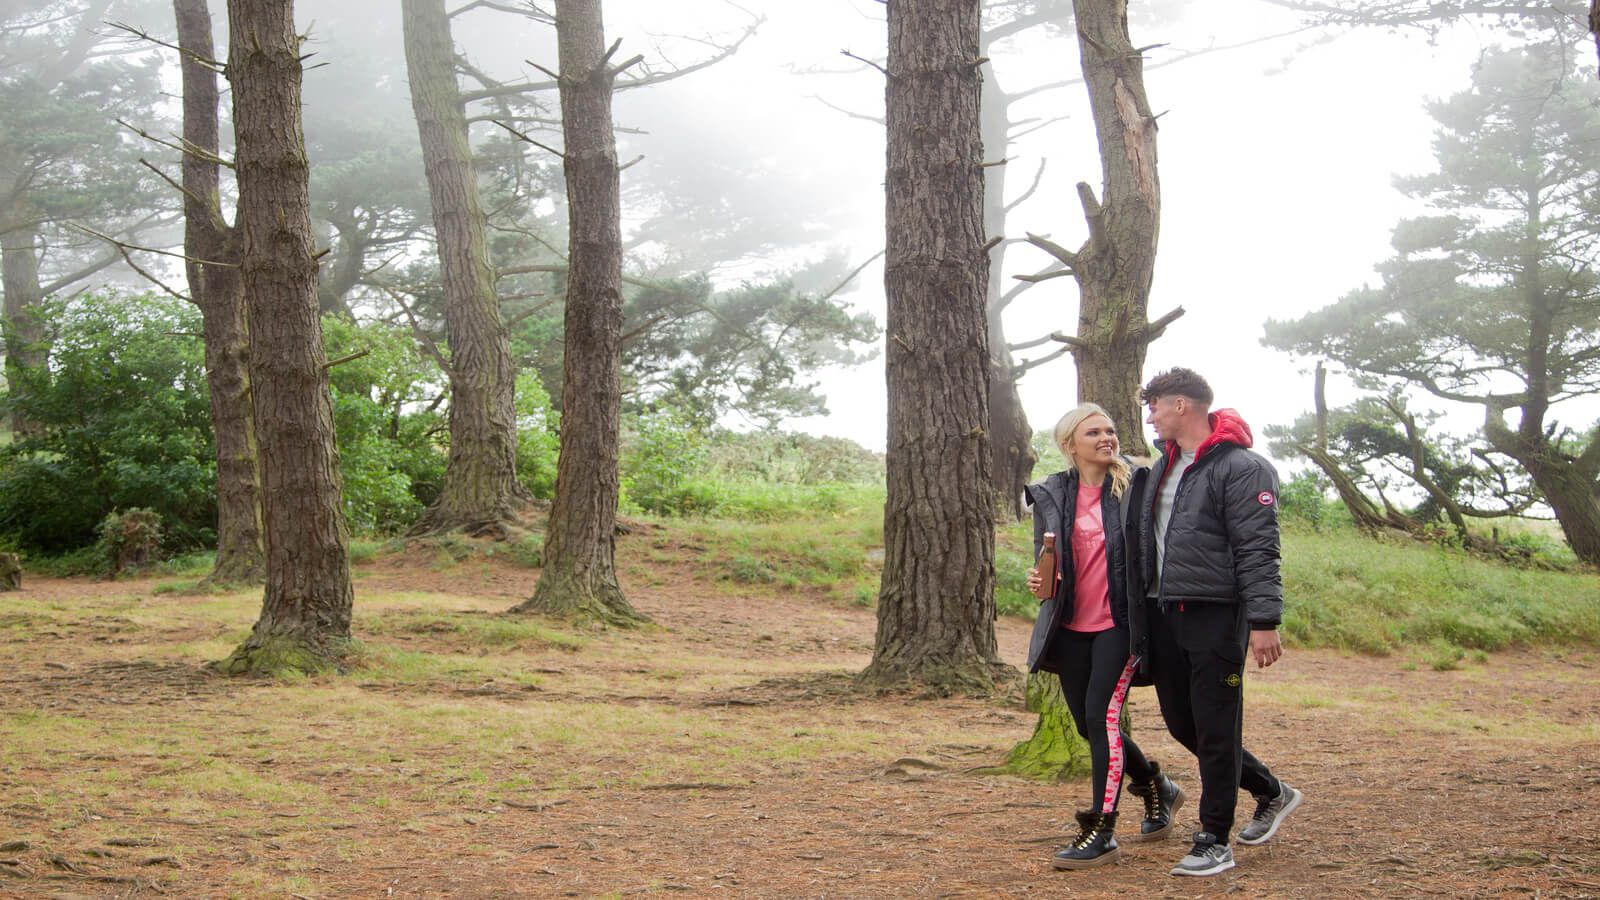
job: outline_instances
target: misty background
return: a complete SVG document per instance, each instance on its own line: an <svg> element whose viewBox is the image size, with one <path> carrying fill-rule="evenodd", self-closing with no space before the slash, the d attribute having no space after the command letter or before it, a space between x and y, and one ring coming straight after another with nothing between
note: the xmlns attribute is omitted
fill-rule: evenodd
<svg viewBox="0 0 1600 900"><path fill-rule="evenodd" d="M1197 368L1211 380L1221 405L1237 407L1255 427L1290 422L1311 405L1311 362L1260 345L1264 320L1302 316L1375 279L1374 266L1389 255L1390 228L1419 207L1391 187L1392 176L1428 170L1434 126L1423 102L1463 89L1484 50L1523 38L1492 23L1469 21L1435 30L1315 29L1271 2L1204 1L1148 3L1135 11L1134 43L1147 46L1147 87L1158 121L1163 220L1150 317L1181 305L1187 311L1149 351L1147 374L1178 364ZM621 160L641 159L622 173L628 274L650 279L703 278L714 292L785 281L799 294L844 305L858 325L813 342L797 383L814 385L827 413L790 409L781 427L848 438L881 451L885 416L880 332L862 331L862 315L882 324L883 199L882 74L855 57L880 60L885 39L882 5L875 0L611 1L605 7L608 38L621 40L620 58L643 53L641 72L663 73L725 58L662 83L617 94L615 111ZM301 0L296 6L312 55L304 80L305 124L319 210L358 194L360 203L337 214L386 220L359 265L376 279L423 264L429 254L427 194L407 87L398 3L372 0ZM1073 186L1081 179L1099 188L1099 161L1072 33L1046 26L995 44L988 73L1010 91L1052 85L1018 104L1012 118L1031 120L1009 149L1009 195L1021 198L1006 220L1008 239L1034 232L1075 247L1085 233ZM456 46L481 79L461 78L463 90L547 79L536 66L555 67L554 31L547 24L464 1L452 27ZM512 112L482 101L471 104L475 150L523 180L524 221L563 222L558 160L503 129ZM1066 278L1030 288L1005 313L1006 340L1016 345L1075 328L1076 287ZM1076 398L1071 357L1060 356L1023 377L1020 394L1032 426L1045 430ZM167 96L139 126L159 136L177 132L176 53L147 44L129 57L156 68ZM171 41L171 15L166 3L119 3L110 18ZM549 118L518 125L530 137L558 143L553 90L515 112ZM342 301L363 315L396 315L392 304L359 276ZM502 285L511 317L550 287L536 275ZM1041 251L1019 244L1005 256L1005 277L1039 271L1050 261ZM316 223L332 252L324 263L323 282L340 281L340 236L331 212ZM717 415L730 428L777 424L729 403ZM1472 431L1481 414L1433 402L1453 431ZM181 286L178 261L144 256L144 266ZM1330 403L1344 402L1357 391L1337 373L1328 386ZM139 152L170 167L176 154L147 142ZM1019 363L1050 354L1060 345L1050 342L1017 353ZM99 277L144 286L119 265ZM226 47L225 9L215 4L219 47ZM175 244L177 225L159 234Z"/></svg>

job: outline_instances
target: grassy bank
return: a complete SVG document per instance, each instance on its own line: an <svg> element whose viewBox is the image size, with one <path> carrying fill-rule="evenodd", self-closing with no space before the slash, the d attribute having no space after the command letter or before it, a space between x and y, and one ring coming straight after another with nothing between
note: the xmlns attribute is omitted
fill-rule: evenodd
<svg viewBox="0 0 1600 900"><path fill-rule="evenodd" d="M1458 651L1492 651L1512 646L1600 644L1600 574L1516 568L1484 560L1453 548L1416 542L1375 540L1334 523L1316 532L1291 521L1284 532L1285 636L1295 645L1382 654L1405 647L1430 647L1436 657L1448 659ZM648 558L659 564L682 554L702 573L742 590L814 590L834 598L864 605L875 603L882 562L882 495L862 495L827 514L754 521L657 519ZM1024 586L1032 551L1031 522L1002 525L996 541L996 595L1001 614L1031 618L1038 605Z"/></svg>

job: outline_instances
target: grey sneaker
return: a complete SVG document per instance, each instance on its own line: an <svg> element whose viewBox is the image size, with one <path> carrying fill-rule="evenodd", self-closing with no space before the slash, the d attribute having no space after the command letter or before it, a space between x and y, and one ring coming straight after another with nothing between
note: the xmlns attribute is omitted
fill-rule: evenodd
<svg viewBox="0 0 1600 900"><path fill-rule="evenodd" d="M1284 819L1300 805L1303 799L1303 793L1281 781L1278 796L1269 798L1257 797L1257 808L1251 820L1237 834L1239 842L1249 845L1261 844L1272 838Z"/></svg>
<svg viewBox="0 0 1600 900"><path fill-rule="evenodd" d="M1229 846L1218 843L1215 835L1202 831L1193 834L1193 846L1189 852L1171 871L1171 875L1208 876L1217 874L1235 867L1234 856Z"/></svg>

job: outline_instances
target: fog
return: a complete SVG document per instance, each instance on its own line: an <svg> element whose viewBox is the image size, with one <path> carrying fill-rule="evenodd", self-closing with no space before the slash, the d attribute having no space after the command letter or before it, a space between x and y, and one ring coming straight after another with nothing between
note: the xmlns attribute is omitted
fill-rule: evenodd
<svg viewBox="0 0 1600 900"><path fill-rule="evenodd" d="M1418 32L1308 31L1285 9L1253 0L1197 0L1136 8L1133 43L1147 46L1147 90L1160 123L1161 239L1150 317L1181 305L1187 311L1150 350L1146 372L1187 364L1210 377L1221 405L1237 407L1256 427L1289 422L1311 405L1310 363L1260 346L1261 323L1319 308L1376 277L1394 223L1416 209L1391 186L1393 175L1429 169L1431 126L1422 102L1463 88L1482 50L1520 39L1488 22L1452 27L1430 38ZM643 158L623 172L630 269L665 276L704 270L719 287L790 272L801 289L821 293L883 246L883 79L878 70L849 57L882 58L884 5L874 0L606 0L607 36L622 41L617 60L644 55L634 74L693 66L747 36L729 58L672 81L618 94L615 113L622 159ZM398 0L303 0L296 6L313 54L305 80L306 127L314 168L321 148L358 141L370 151L334 174L375 177L398 206L426 196L406 86ZM1009 146L1010 191L1020 196L1044 163L1037 190L1008 215L1006 237L1038 232L1071 247L1085 238L1073 185L1101 181L1097 151L1083 87L1070 85L1034 95L1019 112L1039 126ZM456 16L453 37L466 62L494 83L542 82L556 65L553 31L547 24L483 7ZM883 445L885 412L881 358L819 373L831 414L789 421L788 427ZM1075 39L1059 30L1034 29L992 47L988 74L1012 91L1078 77ZM1005 315L1006 340L1014 344L1076 327L1076 292L1069 278L1031 288ZM1021 386L1033 426L1046 429L1075 399L1075 374L1068 356L1029 372ZM883 320L882 268L875 263L838 296L854 309ZM170 5L119 2L108 15L170 40ZM1023 244L1005 256L1006 276L1039 271L1049 259ZM474 125L475 142L506 141L501 127L485 120ZM1445 420L1454 431L1471 430L1481 414L1464 408ZM1355 395L1349 381L1336 376L1329 387L1335 405ZM554 169L551 156L522 144L529 166ZM560 132L529 123L533 136L556 143ZM536 101L551 118L558 114L553 91ZM220 47L226 46L222 3L214 3ZM542 214L557 215L560 197L541 197ZM490 104L470 108L493 118Z"/></svg>

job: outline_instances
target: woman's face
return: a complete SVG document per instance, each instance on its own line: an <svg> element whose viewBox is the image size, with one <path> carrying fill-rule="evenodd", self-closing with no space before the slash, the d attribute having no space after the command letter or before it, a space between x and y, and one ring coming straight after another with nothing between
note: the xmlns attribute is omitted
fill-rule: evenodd
<svg viewBox="0 0 1600 900"><path fill-rule="evenodd" d="M1119 444L1115 428L1105 415L1095 414L1084 419L1062 445L1063 452L1079 466L1089 463L1110 464L1118 452Z"/></svg>

